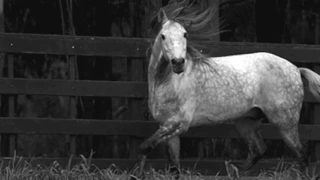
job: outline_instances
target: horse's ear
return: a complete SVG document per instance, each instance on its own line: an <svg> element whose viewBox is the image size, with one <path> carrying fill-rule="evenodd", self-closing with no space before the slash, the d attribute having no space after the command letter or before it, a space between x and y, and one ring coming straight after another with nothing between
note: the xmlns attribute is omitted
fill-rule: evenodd
<svg viewBox="0 0 320 180"><path fill-rule="evenodd" d="M158 21L162 23L163 24L168 21L168 18L163 8L161 8L159 13L158 16Z"/></svg>

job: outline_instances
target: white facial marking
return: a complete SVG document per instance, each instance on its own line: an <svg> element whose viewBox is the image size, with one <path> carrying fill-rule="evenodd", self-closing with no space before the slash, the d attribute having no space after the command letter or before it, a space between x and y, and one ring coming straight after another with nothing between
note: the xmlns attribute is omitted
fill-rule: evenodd
<svg viewBox="0 0 320 180"><path fill-rule="evenodd" d="M163 25L163 30L160 34L163 42L164 56L165 56L167 60L186 58L186 51L187 43L186 39L184 35L186 31L181 25L175 22L169 21Z"/></svg>

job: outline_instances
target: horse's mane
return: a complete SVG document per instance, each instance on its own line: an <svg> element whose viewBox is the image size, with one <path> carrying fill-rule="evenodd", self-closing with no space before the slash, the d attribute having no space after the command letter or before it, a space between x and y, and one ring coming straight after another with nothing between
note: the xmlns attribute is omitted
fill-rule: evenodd
<svg viewBox="0 0 320 180"><path fill-rule="evenodd" d="M188 34L187 48L187 52L191 59L196 62L201 62L207 59L207 55L197 49L204 49L205 47L197 42L201 41L210 41L214 36L218 34L218 29L212 26L212 22L216 13L216 9L211 2L207 8L202 4L195 4L199 1L182 0L178 2L175 0L170 0L169 4L161 8L165 11L165 12L169 20L177 22L183 26L186 30ZM154 37L160 30L162 25L161 22L158 22L158 14L160 13L160 9L151 19L151 26Z"/></svg>

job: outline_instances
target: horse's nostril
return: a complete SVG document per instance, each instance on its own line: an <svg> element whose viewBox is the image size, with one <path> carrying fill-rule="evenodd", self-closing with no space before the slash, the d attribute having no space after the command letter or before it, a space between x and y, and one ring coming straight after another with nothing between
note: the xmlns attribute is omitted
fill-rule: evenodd
<svg viewBox="0 0 320 180"><path fill-rule="evenodd" d="M173 65L177 64L177 60L176 59L172 59L172 63Z"/></svg>
<svg viewBox="0 0 320 180"><path fill-rule="evenodd" d="M177 59L172 59L172 64L175 65L179 64L183 64L185 60L184 58L181 58Z"/></svg>

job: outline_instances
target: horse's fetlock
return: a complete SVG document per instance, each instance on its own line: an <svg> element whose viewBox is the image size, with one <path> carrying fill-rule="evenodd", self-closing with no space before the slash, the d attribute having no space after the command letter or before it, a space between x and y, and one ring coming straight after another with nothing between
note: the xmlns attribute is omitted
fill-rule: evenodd
<svg viewBox="0 0 320 180"><path fill-rule="evenodd" d="M308 167L309 166L309 162L308 158L304 155L303 155L298 158L298 162L301 167Z"/></svg>
<svg viewBox="0 0 320 180"><path fill-rule="evenodd" d="M149 144L145 142L144 142L140 145L139 150L140 148L140 153L143 154L147 154L151 151L153 147Z"/></svg>

